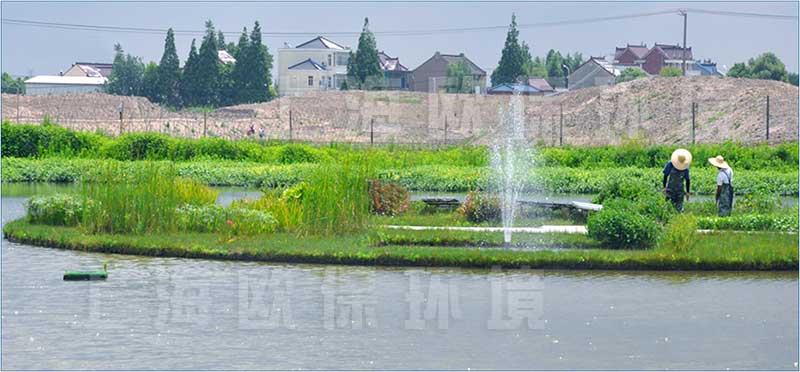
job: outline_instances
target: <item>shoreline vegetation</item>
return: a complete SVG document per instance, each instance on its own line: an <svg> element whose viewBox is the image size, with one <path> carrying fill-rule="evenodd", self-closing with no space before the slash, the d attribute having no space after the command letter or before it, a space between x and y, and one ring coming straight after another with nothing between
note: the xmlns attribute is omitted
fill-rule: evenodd
<svg viewBox="0 0 800 372"><path fill-rule="evenodd" d="M536 164L524 181L525 192L593 193L603 210L579 213L527 206L516 211L519 226L585 225L587 234L515 233L510 244L504 244L502 232L475 231L386 229L383 225L460 226L498 226L502 214L498 197L492 192L487 147L467 145L440 147L324 145L231 141L215 138L195 140L174 138L152 133L127 134L117 138L71 131L53 125L23 126L3 124L2 178L4 182L75 182L77 186L60 193L34 196L26 200L26 218L5 224L4 233L9 240L35 245L95 252L277 262L394 266L502 267L511 268L654 270L796 270L798 263L797 236L783 233L797 231L798 207L782 205L780 195L798 194L797 144L744 147L733 144L691 146L697 159L720 152L737 165L736 189L740 194L731 217L717 218L713 200L687 203L685 213L677 213L660 192L661 168L673 146L645 146L637 143L591 148L538 148L529 160ZM410 191L469 191L458 207L441 208L410 200ZM234 200L228 207L215 204L219 193L208 185L245 185L262 189L261 198ZM695 194L712 194L716 169L701 162L691 170ZM749 231L759 234L698 233L698 229Z"/></svg>
<svg viewBox="0 0 800 372"><path fill-rule="evenodd" d="M366 234L329 237L302 237L284 233L246 237L225 245L218 244L216 233L182 233L138 235L134 234L84 234L78 228L59 226L35 225L22 220L8 222L3 229L7 239L13 242L77 251L149 256L314 264L488 268L498 266L505 268L612 270L745 270L796 271L798 266L797 236L784 234L743 235L735 234L704 234L690 251L677 253L666 249L636 250L587 249L549 249L534 251L506 249L478 249L462 246L442 246L447 237L434 234L400 234L380 236ZM494 242L494 247L502 246L502 233L459 234L459 240L453 244L476 244ZM558 234L522 238L554 243L564 238Z"/></svg>

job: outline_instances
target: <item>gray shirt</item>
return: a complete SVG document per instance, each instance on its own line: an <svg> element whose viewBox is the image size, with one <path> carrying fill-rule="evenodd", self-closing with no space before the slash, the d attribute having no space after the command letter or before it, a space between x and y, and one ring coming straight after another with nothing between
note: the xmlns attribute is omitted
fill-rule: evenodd
<svg viewBox="0 0 800 372"><path fill-rule="evenodd" d="M732 171L731 167L726 169L719 169L718 174L716 180L716 182L718 186L722 186L724 184L730 184L732 181Z"/></svg>

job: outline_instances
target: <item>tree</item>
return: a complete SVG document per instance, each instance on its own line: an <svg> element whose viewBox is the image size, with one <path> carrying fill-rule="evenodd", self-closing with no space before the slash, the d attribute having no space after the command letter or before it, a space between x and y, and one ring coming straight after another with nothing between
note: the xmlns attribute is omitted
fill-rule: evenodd
<svg viewBox="0 0 800 372"><path fill-rule="evenodd" d="M143 74L141 95L147 98L152 102L159 102L160 100L158 89L158 71L159 65L151 61L145 67Z"/></svg>
<svg viewBox="0 0 800 372"><path fill-rule="evenodd" d="M576 52L571 55L569 54L568 53L564 63L569 67L570 71L575 71L584 61L582 54L583 53Z"/></svg>
<svg viewBox="0 0 800 372"><path fill-rule="evenodd" d="M193 39L191 43L190 51L181 76L180 87L182 102L185 106L193 106L197 105L199 101L197 97L198 61L199 59L195 39Z"/></svg>
<svg viewBox="0 0 800 372"><path fill-rule="evenodd" d="M235 102L244 102L248 99L247 92L249 67L250 59L247 55L249 50L249 38L246 26L240 36L234 57L237 61L233 68L231 75L232 85L234 90L229 93L235 95Z"/></svg>
<svg viewBox="0 0 800 372"><path fill-rule="evenodd" d="M537 56L533 59L529 60L526 64L524 68L526 76L531 77L536 77L547 78L547 70L541 58Z"/></svg>
<svg viewBox="0 0 800 372"><path fill-rule="evenodd" d="M522 77L527 76L526 66L530 66L531 57L529 49L525 43L521 43L518 39L519 34L517 27L515 14L512 13L511 23L508 30L504 46L498 66L492 73L491 78L493 85L508 83L516 83Z"/></svg>
<svg viewBox="0 0 800 372"><path fill-rule="evenodd" d="M196 87L196 104L204 106L213 106L217 104L219 100L219 92L220 64L218 54L218 48L215 31L212 21L208 20L206 23L206 31L202 41L197 60L197 74L193 77L197 80Z"/></svg>
<svg viewBox="0 0 800 372"><path fill-rule="evenodd" d="M24 80L21 78L14 79L10 74L4 72L2 75L2 93L11 94L25 94L25 87Z"/></svg>
<svg viewBox="0 0 800 372"><path fill-rule="evenodd" d="M565 72L563 68L564 60L560 52L552 49L548 51L548 53L545 62L545 66L547 71L548 77L553 78L559 78L565 76Z"/></svg>
<svg viewBox="0 0 800 372"><path fill-rule="evenodd" d="M470 93L472 89L472 73L470 68L464 61L457 61L459 62L452 63L448 65L447 74L447 84L446 91L449 93Z"/></svg>
<svg viewBox="0 0 800 372"><path fill-rule="evenodd" d="M750 77L750 72L748 67L743 63L735 63L729 71L727 72L727 76L737 78L746 78Z"/></svg>
<svg viewBox="0 0 800 372"><path fill-rule="evenodd" d="M683 76L683 72L680 68L671 66L666 66L668 67L663 67L660 72L660 76L665 77L678 77Z"/></svg>
<svg viewBox="0 0 800 372"><path fill-rule="evenodd" d="M790 82L790 75L786 70L785 66L781 60L773 53L767 52L749 60L746 65L743 63L736 63L728 72L726 76L740 78L747 78L771 80Z"/></svg>
<svg viewBox="0 0 800 372"><path fill-rule="evenodd" d="M181 106L180 77L181 72L179 58L178 58L174 41L174 33L172 28L168 29L163 52L157 71L157 87L156 89L158 98L157 102L162 102L169 106L176 107Z"/></svg>
<svg viewBox="0 0 800 372"><path fill-rule="evenodd" d="M250 78L248 87L249 91L249 100L246 102L263 102L274 98L271 93L270 88L272 84L271 75L271 70L273 59L267 48L262 42L260 23L256 21L250 36L246 57L249 61L248 67L250 68L249 72Z"/></svg>
<svg viewBox="0 0 800 372"><path fill-rule="evenodd" d="M217 39L218 49L221 50L227 50L226 44L225 41L224 34L220 29L217 34Z"/></svg>
<svg viewBox="0 0 800 372"><path fill-rule="evenodd" d="M798 74L796 73L788 73L787 78L788 82L793 85L796 86L798 86Z"/></svg>
<svg viewBox="0 0 800 372"><path fill-rule="evenodd" d="M105 87L105 91L110 94L130 96L140 95L142 90L142 83L144 71L144 65L139 57L135 57L129 54L125 54L123 49L119 43L114 45L115 55L112 67L112 71L108 79L108 82Z"/></svg>
<svg viewBox="0 0 800 372"><path fill-rule="evenodd" d="M760 55L754 59L752 59L747 63L750 71L751 77L756 79L773 80L787 82L788 80L787 72L783 63L775 54L768 52Z"/></svg>
<svg viewBox="0 0 800 372"><path fill-rule="evenodd" d="M364 24L359 39L357 50L355 54L351 53L351 57L348 63L348 70L347 74L352 78L358 89L379 89L383 87L383 72L381 67L374 35L369 29L368 18L365 18Z"/></svg>
<svg viewBox="0 0 800 372"><path fill-rule="evenodd" d="M630 67L623 70L622 71L619 77L617 77L617 83L625 82L630 81L648 76L642 69L635 67Z"/></svg>

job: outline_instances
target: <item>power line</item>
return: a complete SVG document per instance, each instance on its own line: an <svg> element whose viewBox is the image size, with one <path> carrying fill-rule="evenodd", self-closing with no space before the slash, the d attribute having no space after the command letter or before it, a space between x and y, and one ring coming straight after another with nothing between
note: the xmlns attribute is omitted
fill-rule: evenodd
<svg viewBox="0 0 800 372"><path fill-rule="evenodd" d="M27 26L56 29L140 34L161 35L167 33L165 29L78 24L2 18L2 24ZM516 26L520 29L563 26L579 24L595 23L668 14L677 14L682 9L671 9L669 10L600 17L522 24ZM500 25L498 26L487 26L410 30L373 31L373 34L381 36L424 36L429 35L489 31L507 30L509 25ZM701 9L685 9L686 12L703 14L783 20L797 20L798 16L791 16L770 14L707 10ZM281 36L285 37L317 35L344 36L358 36L361 32L341 31L310 31L292 32L264 31L261 36L270 37ZM172 30L177 35L202 35L206 31L198 30ZM238 32L222 32L229 36L238 36Z"/></svg>

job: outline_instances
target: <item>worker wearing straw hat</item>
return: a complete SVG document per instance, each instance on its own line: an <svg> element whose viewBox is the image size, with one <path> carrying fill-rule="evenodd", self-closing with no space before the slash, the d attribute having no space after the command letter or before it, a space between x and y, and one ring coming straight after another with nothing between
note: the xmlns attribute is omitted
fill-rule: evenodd
<svg viewBox="0 0 800 372"><path fill-rule="evenodd" d="M718 216L723 217L730 216L732 208L733 198L732 175L732 170L728 164L721 155L708 159L709 163L719 169L716 180L717 184L717 189L715 199L718 210Z"/></svg>
<svg viewBox="0 0 800 372"><path fill-rule="evenodd" d="M683 202L684 196L688 202L690 195L690 179L689 168L692 161L692 155L687 149L677 149L671 154L671 159L666 165L663 171L663 191L668 201L671 202L677 211L683 212ZM684 182L685 184L685 193L684 190Z"/></svg>

